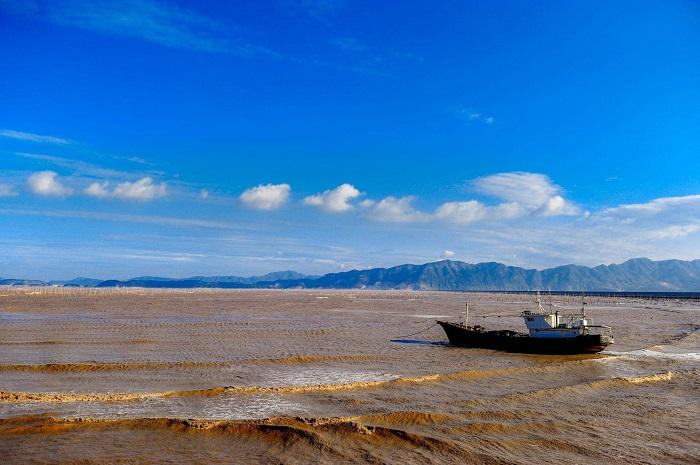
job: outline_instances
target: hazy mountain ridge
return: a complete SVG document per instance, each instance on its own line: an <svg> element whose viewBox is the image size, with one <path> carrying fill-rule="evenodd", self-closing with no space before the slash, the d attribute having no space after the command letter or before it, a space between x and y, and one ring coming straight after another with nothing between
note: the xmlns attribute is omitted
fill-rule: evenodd
<svg viewBox="0 0 700 465"><path fill-rule="evenodd" d="M602 265L591 267L570 264L542 270L529 269L492 262L473 264L458 261L446 260L418 265L408 264L393 267L332 273L321 276L308 276L292 271L273 272L262 276L243 277L235 276L197 276L180 279L145 276L124 280L100 280L92 278L78 278L68 281L54 281L48 282L18 279L0 279L0 285L27 285L31 286L52 285L91 287L203 288L275 288L376 289L453 290L480 290L517 291L540 290L567 291L590 291L689 292L700 291L700 260L687 261L677 260L654 261L644 258L635 258L620 264Z"/></svg>
<svg viewBox="0 0 700 465"><path fill-rule="evenodd" d="M196 276L188 278L179 279L145 276L122 281L116 280L109 280L100 282L96 287L138 287L163 288L251 288L256 286L260 282L265 282L298 279L312 279L317 277L305 275L294 271L278 271L259 276L244 277L236 276Z"/></svg>
<svg viewBox="0 0 700 465"><path fill-rule="evenodd" d="M577 265L566 265L542 270L528 269L491 262L475 264L446 260L418 265L402 265L390 268L380 268L328 274L315 279L289 280L258 284L258 286L290 288L294 287L313 288L363 288L386 289L453 290L511 290L515 291L544 290L576 291L582 289L590 291L700 291L700 260L688 261L674 260L654 261L644 258L637 258L618 264L589 267Z"/></svg>
<svg viewBox="0 0 700 465"><path fill-rule="evenodd" d="M304 275L294 271L280 271L276 272L273 272L260 276L243 277L239 276L196 276L189 279L198 280L205 282L232 282L244 284L255 284L262 281L274 281L300 279L312 279L317 277L315 276Z"/></svg>
<svg viewBox="0 0 700 465"><path fill-rule="evenodd" d="M95 287L104 280L93 278L77 277L67 281L49 281L48 284L51 285L61 285L67 287Z"/></svg>

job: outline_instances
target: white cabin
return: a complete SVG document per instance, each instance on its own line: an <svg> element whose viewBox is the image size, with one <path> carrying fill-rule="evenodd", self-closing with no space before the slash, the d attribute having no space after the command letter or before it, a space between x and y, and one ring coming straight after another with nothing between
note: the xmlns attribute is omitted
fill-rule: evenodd
<svg viewBox="0 0 700 465"><path fill-rule="evenodd" d="M550 338L573 338L585 334L585 329L588 325L588 322L583 314L572 315L561 315L557 312L551 313L540 312L536 313L525 311L522 314L531 337Z"/></svg>

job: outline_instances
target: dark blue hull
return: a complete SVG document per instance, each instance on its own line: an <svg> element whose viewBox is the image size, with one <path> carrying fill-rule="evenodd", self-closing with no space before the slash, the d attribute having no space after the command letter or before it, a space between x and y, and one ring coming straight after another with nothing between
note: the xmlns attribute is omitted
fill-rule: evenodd
<svg viewBox="0 0 700 465"><path fill-rule="evenodd" d="M561 339L547 338L533 338L526 334L509 331L482 331L469 328L463 325L442 321L437 321L443 328L451 345L464 347L489 349L520 353L553 354L591 354L600 352L613 342L611 337L602 335L583 335L572 338Z"/></svg>

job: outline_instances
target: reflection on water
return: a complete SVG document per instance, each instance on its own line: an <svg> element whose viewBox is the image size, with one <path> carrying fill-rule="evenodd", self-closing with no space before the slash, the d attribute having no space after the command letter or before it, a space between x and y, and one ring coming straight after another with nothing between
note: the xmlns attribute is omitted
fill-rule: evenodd
<svg viewBox="0 0 700 465"><path fill-rule="evenodd" d="M391 339L390 341L395 343L408 344L430 345L437 346L449 346L449 343L446 341L431 341L411 339Z"/></svg>

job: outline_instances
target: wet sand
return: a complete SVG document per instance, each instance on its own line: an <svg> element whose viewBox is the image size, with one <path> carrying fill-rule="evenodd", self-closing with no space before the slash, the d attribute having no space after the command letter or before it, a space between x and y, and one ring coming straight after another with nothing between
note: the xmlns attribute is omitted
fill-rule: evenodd
<svg viewBox="0 0 700 465"><path fill-rule="evenodd" d="M696 464L700 457L700 304L680 300L652 301L590 297L588 312L594 323L612 325L617 342L602 354L590 356L534 356L449 347L434 318L457 318L468 298L473 322L493 327L523 330L519 311L533 308L532 296L518 295L383 291L132 290L99 294L85 289L64 294L0 289L0 455L3 463L63 463L67 464L164 463L417 463L583 463ZM562 306L575 310L578 298L554 298Z"/></svg>

